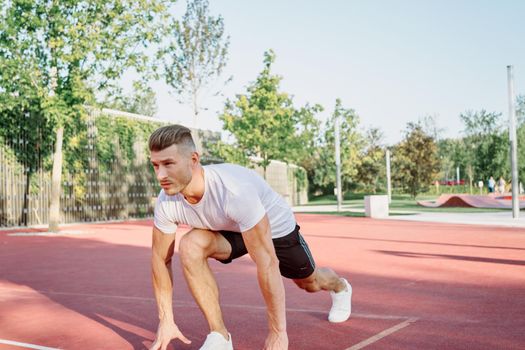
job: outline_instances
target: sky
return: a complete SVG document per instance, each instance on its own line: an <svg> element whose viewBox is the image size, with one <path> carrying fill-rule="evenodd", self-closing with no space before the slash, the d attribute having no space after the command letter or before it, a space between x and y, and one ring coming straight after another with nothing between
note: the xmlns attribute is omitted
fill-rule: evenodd
<svg viewBox="0 0 525 350"><path fill-rule="evenodd" d="M223 16L226 31L230 38L229 59L223 77L233 76L233 80L225 86L216 82L208 94L204 95L201 103L208 109L202 112L197 127L217 131L223 129L218 114L223 110L226 99L246 92L246 88L263 69L263 53L272 48L277 56L272 71L282 77L281 90L293 96L294 106L300 107L306 104L320 104L326 109L317 116L323 122L333 111L336 98L340 98L344 107L354 109L359 116L361 128L379 127L385 135L384 143L390 145L402 140L407 123L429 115L434 116L438 127L443 129L441 137L457 137L462 135L463 127L459 115L468 110L481 110L502 113L502 120L508 120L508 100L507 65L514 65L514 83L516 94L525 94L525 1L453 0L340 0L323 1L297 0L210 0L210 14ZM158 118L191 126L192 116L190 104L180 105L163 82L154 82L152 86L157 94ZM185 10L185 2L181 1L173 10L181 17ZM221 88L223 95L214 97L211 92Z"/></svg>

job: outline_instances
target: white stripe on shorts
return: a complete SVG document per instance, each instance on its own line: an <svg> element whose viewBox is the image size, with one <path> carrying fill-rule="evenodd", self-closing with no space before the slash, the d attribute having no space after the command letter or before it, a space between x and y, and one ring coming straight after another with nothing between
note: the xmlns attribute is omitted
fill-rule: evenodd
<svg viewBox="0 0 525 350"><path fill-rule="evenodd" d="M304 240L301 234L298 232L300 243L307 255L311 264L315 271L315 263L311 253L307 244Z"/></svg>

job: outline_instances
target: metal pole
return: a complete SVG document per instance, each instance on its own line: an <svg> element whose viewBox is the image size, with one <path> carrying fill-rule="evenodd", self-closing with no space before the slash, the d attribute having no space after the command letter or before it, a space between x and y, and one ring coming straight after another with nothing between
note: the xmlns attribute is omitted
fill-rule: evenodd
<svg viewBox="0 0 525 350"><path fill-rule="evenodd" d="M391 202L391 179L390 160L390 152L387 148L386 153L386 166L387 186L387 191L389 205Z"/></svg>
<svg viewBox="0 0 525 350"><path fill-rule="evenodd" d="M509 135L511 150L511 162L512 184L512 206L513 218L519 218L519 182L518 175L517 152L516 120L515 109L514 77L513 76L513 66L507 66L508 79L509 113L509 117L510 121L509 126Z"/></svg>
<svg viewBox="0 0 525 350"><path fill-rule="evenodd" d="M460 183L460 171L459 166L457 166L456 171L457 180L456 183L458 186Z"/></svg>
<svg viewBox="0 0 525 350"><path fill-rule="evenodd" d="M342 196L341 181L341 172L340 149L340 135L339 116L336 110L334 124L335 122L335 146L336 174L337 208L337 212L341 211Z"/></svg>

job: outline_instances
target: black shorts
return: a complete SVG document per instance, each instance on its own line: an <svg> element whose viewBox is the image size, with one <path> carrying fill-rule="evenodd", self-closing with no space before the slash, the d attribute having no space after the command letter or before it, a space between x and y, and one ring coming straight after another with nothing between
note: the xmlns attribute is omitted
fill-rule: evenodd
<svg viewBox="0 0 525 350"><path fill-rule="evenodd" d="M294 279L302 279L311 275L315 269L315 262L307 245L299 231L300 228L297 224L294 231L283 237L273 239L273 242L279 263L281 275L287 278ZM237 232L223 231L218 232L227 239L232 248L232 253L228 259L219 261L225 264L248 253L241 234Z"/></svg>

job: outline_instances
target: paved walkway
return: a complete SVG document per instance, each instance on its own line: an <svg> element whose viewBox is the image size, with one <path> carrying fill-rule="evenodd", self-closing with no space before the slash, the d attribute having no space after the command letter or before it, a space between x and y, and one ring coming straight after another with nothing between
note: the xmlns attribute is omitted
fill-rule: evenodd
<svg viewBox="0 0 525 350"><path fill-rule="evenodd" d="M427 212L414 213L413 211L408 211L404 212L396 210L396 212L404 215L390 215L387 220L399 220L427 222L484 225L507 227L512 227L525 228L525 212L522 210L519 218L512 218L512 210L506 211L494 211L488 212L466 213ZM316 206L298 206L293 208L294 212L301 212L305 213L312 212L332 212L337 211L337 205L320 205ZM364 209L359 209L343 205L341 211L356 212L364 212Z"/></svg>

